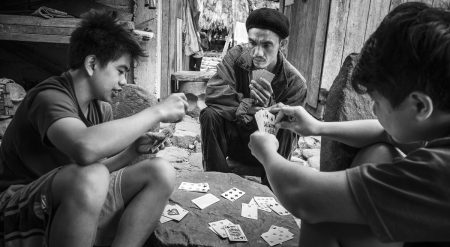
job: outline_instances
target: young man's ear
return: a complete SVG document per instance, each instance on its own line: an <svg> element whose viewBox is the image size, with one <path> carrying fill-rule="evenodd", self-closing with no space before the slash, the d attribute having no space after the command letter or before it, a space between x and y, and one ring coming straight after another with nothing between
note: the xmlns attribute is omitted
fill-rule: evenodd
<svg viewBox="0 0 450 247"><path fill-rule="evenodd" d="M426 94L419 92L415 91L410 94L410 96L414 104L416 115L416 119L420 121L426 120L427 119L432 115L433 111L434 108L432 99Z"/></svg>
<svg viewBox="0 0 450 247"><path fill-rule="evenodd" d="M89 76L92 76L96 65L96 56L94 55L87 55L84 61L84 65L85 69Z"/></svg>

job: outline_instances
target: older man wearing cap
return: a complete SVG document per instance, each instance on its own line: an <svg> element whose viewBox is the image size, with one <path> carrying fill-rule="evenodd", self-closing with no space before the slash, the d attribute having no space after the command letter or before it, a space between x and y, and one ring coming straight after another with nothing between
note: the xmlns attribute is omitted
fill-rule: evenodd
<svg viewBox="0 0 450 247"><path fill-rule="evenodd" d="M267 107L279 102L289 105L302 105L306 96L307 87L304 79L301 75L286 59L280 51L287 43L287 38L289 34L289 22L286 16L276 10L267 8L262 8L251 12L246 22L246 27L248 34L249 44L239 45L232 48L217 66L217 73L207 82L206 95L206 108L201 111L200 118L202 140L203 164L205 171L231 172L226 162L227 157L249 166L263 166L252 156L248 147L249 135L258 128L254 119L255 112L262 107ZM288 159L290 155L296 138L294 134L286 130L280 130L277 135L280 145L278 152ZM273 80L269 81L262 78L257 81L252 79L252 70L264 69L274 74Z"/></svg>

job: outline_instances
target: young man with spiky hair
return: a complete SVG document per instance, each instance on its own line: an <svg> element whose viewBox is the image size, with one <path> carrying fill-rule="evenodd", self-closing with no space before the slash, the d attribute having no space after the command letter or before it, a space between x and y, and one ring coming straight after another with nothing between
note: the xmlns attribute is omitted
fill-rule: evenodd
<svg viewBox="0 0 450 247"><path fill-rule="evenodd" d="M129 117L113 120L110 102L126 83L126 76L133 61L145 55L131 34L120 25L110 12L91 12L84 16L80 26L73 33L70 40L69 63L70 69L61 75L49 78L30 90L17 111L3 138L0 153L0 209L2 213L0 229L1 246L129 246L142 246L157 224L163 209L173 189L175 174L169 163L162 159L148 159L130 166L130 162L144 151L153 148L145 133L160 122L174 122L183 118L187 105L184 94L173 94L160 103Z"/></svg>
<svg viewBox="0 0 450 247"><path fill-rule="evenodd" d="M342 122L320 122L308 114L304 108L279 105L273 108L272 112L278 112L277 120L281 128L290 129L302 135L321 135L361 149L347 170L334 172L320 172L293 164L277 154L278 141L273 135L257 132L251 136L249 145L253 154L264 166L273 190L282 204L293 214L302 219L300 246L449 246L450 240L450 93L450 13L442 9L432 8L422 3L405 3L394 9L382 22L376 31L365 44L352 77L354 89L368 93L374 101L373 111L379 119ZM393 147L407 148L404 156ZM281 121L287 114L292 121Z"/></svg>

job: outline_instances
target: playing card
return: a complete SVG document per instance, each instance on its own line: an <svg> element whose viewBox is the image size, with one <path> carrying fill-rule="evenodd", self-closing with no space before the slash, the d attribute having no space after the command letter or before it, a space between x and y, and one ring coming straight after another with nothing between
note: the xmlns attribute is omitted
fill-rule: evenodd
<svg viewBox="0 0 450 247"><path fill-rule="evenodd" d="M179 187L178 189L189 191L201 192L206 193L209 189L209 184L207 183L198 183L182 182Z"/></svg>
<svg viewBox="0 0 450 247"><path fill-rule="evenodd" d="M275 126L275 122L276 116L265 109L261 109L255 113L255 119L259 130L263 132L269 133L275 135L277 134L278 130Z"/></svg>
<svg viewBox="0 0 450 247"><path fill-rule="evenodd" d="M272 203L270 204L269 205L269 206L273 211L282 216L291 214L280 204L278 203Z"/></svg>
<svg viewBox="0 0 450 247"><path fill-rule="evenodd" d="M210 227L212 227L215 232L221 237L223 238L227 238L228 236L224 228L226 226L230 225L234 225L232 222L226 219L218 221L209 223Z"/></svg>
<svg viewBox="0 0 450 247"><path fill-rule="evenodd" d="M186 216L189 211L188 211L184 209L180 206L176 204L173 205L167 204L163 212L163 216L179 221Z"/></svg>
<svg viewBox="0 0 450 247"><path fill-rule="evenodd" d="M261 237L271 246L273 246L284 242L288 240L293 239L294 234L290 232L289 231L289 230L285 228L272 225L269 231L262 234Z"/></svg>
<svg viewBox="0 0 450 247"><path fill-rule="evenodd" d="M272 73L264 69L260 71L259 78L263 78L264 79L268 82L271 83L273 79L275 76L276 75Z"/></svg>
<svg viewBox="0 0 450 247"><path fill-rule="evenodd" d="M162 215L161 215L160 219L160 223L165 223L169 221L172 221L173 219L166 217Z"/></svg>
<svg viewBox="0 0 450 247"><path fill-rule="evenodd" d="M209 193L207 194L192 200L191 201L195 204L201 209L203 209L219 201L220 199L213 195Z"/></svg>
<svg viewBox="0 0 450 247"><path fill-rule="evenodd" d="M254 199L258 206L260 206L257 208L267 212L271 212L272 211L269 206L271 204L277 203L276 202L276 200L272 197L256 197L255 195Z"/></svg>
<svg viewBox="0 0 450 247"><path fill-rule="evenodd" d="M231 189L221 194L222 197L224 197L229 200L233 202L245 194L245 192L240 190L236 188L231 188Z"/></svg>
<svg viewBox="0 0 450 247"><path fill-rule="evenodd" d="M258 209L256 203L254 204L250 204L242 203L242 205L241 216L244 217L251 219L253 219L257 220L258 218L257 211Z"/></svg>
<svg viewBox="0 0 450 247"><path fill-rule="evenodd" d="M225 230L230 241L234 241L232 242L239 241L244 241L244 242L248 241L240 225L227 225L229 226L225 226Z"/></svg>

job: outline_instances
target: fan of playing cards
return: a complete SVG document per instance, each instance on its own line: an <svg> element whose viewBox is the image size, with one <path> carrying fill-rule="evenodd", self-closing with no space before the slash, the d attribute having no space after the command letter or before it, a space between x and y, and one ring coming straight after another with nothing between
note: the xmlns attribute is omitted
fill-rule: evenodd
<svg viewBox="0 0 450 247"><path fill-rule="evenodd" d="M277 134L278 130L279 129L275 127L275 119L276 119L275 115L271 113L266 109L262 109L255 113L255 118L259 131L269 133L275 135Z"/></svg>

